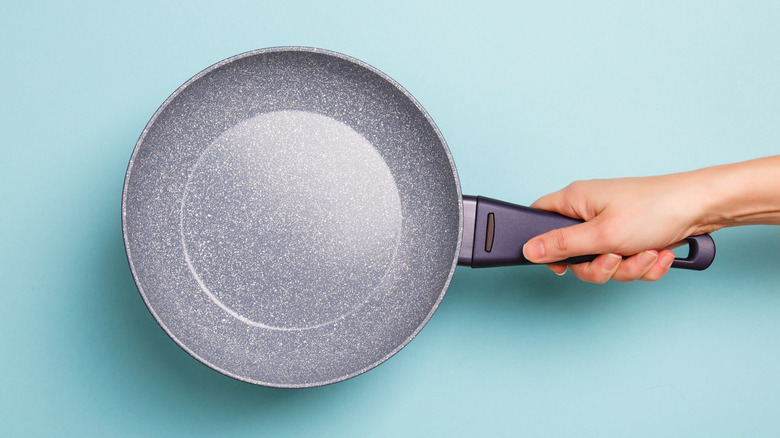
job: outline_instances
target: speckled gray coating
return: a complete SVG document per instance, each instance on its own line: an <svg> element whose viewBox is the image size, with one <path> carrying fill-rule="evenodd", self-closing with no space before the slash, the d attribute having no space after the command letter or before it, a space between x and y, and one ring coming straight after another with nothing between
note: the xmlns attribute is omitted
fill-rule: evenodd
<svg viewBox="0 0 780 438"><path fill-rule="evenodd" d="M209 67L174 92L155 113L138 140L127 170L122 203L122 220L126 251L136 284L147 306L163 329L186 351L205 364L233 378L256 384L280 387L318 386L354 377L388 359L410 341L429 320L444 295L455 268L461 237L462 215L460 186L450 152L434 123L413 97L383 73L353 58L320 49L285 47L246 52Z"/></svg>

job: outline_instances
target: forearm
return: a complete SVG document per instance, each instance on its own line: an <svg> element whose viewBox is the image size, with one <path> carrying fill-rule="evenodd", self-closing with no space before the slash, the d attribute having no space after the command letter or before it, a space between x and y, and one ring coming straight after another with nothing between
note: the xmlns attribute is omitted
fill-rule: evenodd
<svg viewBox="0 0 780 438"><path fill-rule="evenodd" d="M700 196L701 216L698 231L707 232L730 226L763 224L780 225L780 155L743 162L712 167L691 172L690 176L696 180L701 188Z"/></svg>
<svg viewBox="0 0 780 438"><path fill-rule="evenodd" d="M571 270L582 280L600 283L612 278L619 281L644 280L657 280L665 274L673 262L674 253L666 249L689 236L711 232L729 226L756 224L780 224L780 155L740 163L711 167L689 172L649 177L578 181L559 191L540 198L531 206L586 220L580 224L547 232L528 241L522 250L526 258L536 263L549 263L584 254L600 254L594 261L570 266ZM560 265L550 265L560 275L567 269Z"/></svg>

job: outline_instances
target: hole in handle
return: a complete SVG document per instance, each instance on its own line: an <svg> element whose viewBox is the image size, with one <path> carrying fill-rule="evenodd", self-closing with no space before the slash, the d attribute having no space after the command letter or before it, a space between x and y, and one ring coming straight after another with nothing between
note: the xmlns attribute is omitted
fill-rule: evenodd
<svg viewBox="0 0 780 438"><path fill-rule="evenodd" d="M674 253L676 258L681 259L687 259L690 255L690 247L687 241L682 241L675 244L665 249L671 249Z"/></svg>

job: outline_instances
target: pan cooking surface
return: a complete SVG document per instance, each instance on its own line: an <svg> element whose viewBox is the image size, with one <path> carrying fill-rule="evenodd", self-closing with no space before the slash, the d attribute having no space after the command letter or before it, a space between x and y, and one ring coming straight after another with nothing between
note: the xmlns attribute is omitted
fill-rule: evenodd
<svg viewBox="0 0 780 438"><path fill-rule="evenodd" d="M384 160L367 140L346 125L326 116L303 111L278 111L261 114L246 120L225 131L200 156L186 183L182 206L181 233L185 259L192 274L208 297L232 316L248 324L282 330L302 330L334 322L359 308L382 282L396 254L401 228L401 205L394 179Z"/></svg>
<svg viewBox="0 0 780 438"><path fill-rule="evenodd" d="M159 324L182 348L207 365L234 378L257 384L285 387L318 386L355 376L381 363L409 342L428 320L442 298L454 269L461 235L460 189L451 156L437 128L416 101L387 76L354 59L318 49L280 48L245 53L209 67L182 86L157 111L139 139L129 165L123 195L123 229L128 259L141 295Z"/></svg>

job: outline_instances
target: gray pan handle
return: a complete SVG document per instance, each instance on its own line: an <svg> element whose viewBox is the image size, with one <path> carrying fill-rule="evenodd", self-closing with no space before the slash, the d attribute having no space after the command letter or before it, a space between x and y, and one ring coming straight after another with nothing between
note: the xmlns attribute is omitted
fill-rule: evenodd
<svg viewBox="0 0 780 438"><path fill-rule="evenodd" d="M484 197L463 196L465 220L463 246L459 260L459 264L469 265L475 268L486 267L533 264L522 255L523 245L533 237L548 231L577 224L583 221L551 212L508 203ZM696 270L703 270L710 266L715 256L715 244L709 233L685 238L689 246L689 255L685 258L676 258L672 264L673 268ZM557 262L561 264L576 264L593 260L597 255L585 255L571 258ZM470 238L468 230L472 225L474 230L473 238ZM471 258L468 257L469 243L471 247Z"/></svg>

